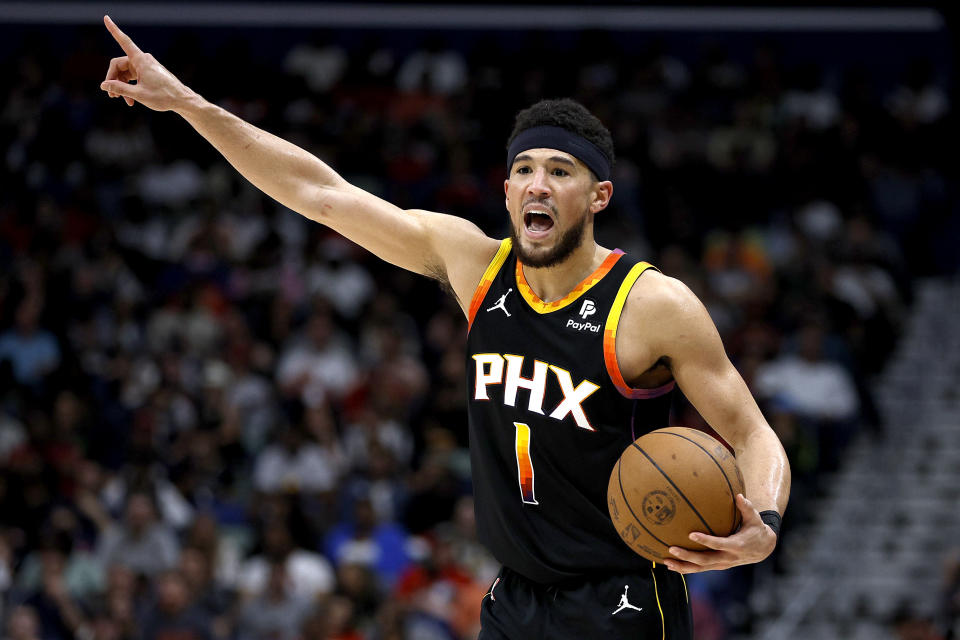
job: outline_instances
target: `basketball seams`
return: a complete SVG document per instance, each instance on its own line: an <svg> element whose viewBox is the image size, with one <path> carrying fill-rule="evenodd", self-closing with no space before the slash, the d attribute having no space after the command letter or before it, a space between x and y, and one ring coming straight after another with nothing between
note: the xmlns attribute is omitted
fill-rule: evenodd
<svg viewBox="0 0 960 640"><path fill-rule="evenodd" d="M625 494L625 491L622 484L621 471L621 466L618 460L616 470L617 468L617 478L623 502L627 507L637 524L638 524L654 539L667 549L671 546L658 537L644 525L642 521L638 518L633 510L629 500Z"/></svg>
<svg viewBox="0 0 960 640"><path fill-rule="evenodd" d="M716 534L697 509L680 489L655 461L635 442L631 445L641 452L669 483L677 492L708 530L711 535L716 535Z"/></svg>
<svg viewBox="0 0 960 640"><path fill-rule="evenodd" d="M649 433L660 435L670 435L678 437L688 441L704 451L709 458L715 463L726 481L731 495L734 499L733 508L733 523L736 527L738 518L738 511L735 498L736 494L732 488L732 484L723 467L706 448L688 436L673 431L663 430L659 430ZM742 477L740 483L742 487Z"/></svg>
<svg viewBox="0 0 960 640"><path fill-rule="evenodd" d="M742 488L742 477L734 456L720 449L721 443L700 430L673 427L653 430L631 443L617 461L610 477L608 492L611 517L621 538L639 555L658 563L664 552L656 552L650 547L655 543L669 550L667 539L678 539L688 531L700 530L715 536L726 526L738 529L740 513L735 501L729 502L736 480ZM723 496L723 487L704 460L697 457L697 450L706 454L723 476L727 486L727 495ZM643 439L655 433L671 433L687 443ZM630 488L632 498L643 501L636 504L645 518L639 517L626 493L626 487ZM724 520L723 509L732 506L734 518L732 522ZM703 546L679 541L673 544L699 549ZM627 484L623 484L623 466L628 467ZM618 504L626 507L622 516L617 511ZM628 512L634 520L631 524L625 517ZM713 519L719 528L715 531L711 525ZM673 519L682 513L683 518ZM697 449L689 449L691 443Z"/></svg>

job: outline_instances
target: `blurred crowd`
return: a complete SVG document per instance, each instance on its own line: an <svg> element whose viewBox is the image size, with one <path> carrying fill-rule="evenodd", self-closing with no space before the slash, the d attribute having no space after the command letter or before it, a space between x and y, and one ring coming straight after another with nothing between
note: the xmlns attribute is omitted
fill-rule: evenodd
<svg viewBox="0 0 960 640"><path fill-rule="evenodd" d="M315 639L337 640L464 639L476 637L481 601L499 567L475 539L466 433L464 351L467 325L455 301L428 280L402 272L257 193L177 117L109 100L97 89L113 52L105 32L82 32L65 56L40 38L24 38L17 55L0 60L0 163L0 609L5 637L12 640ZM955 266L953 249L941 251L950 213L945 132L952 116L949 95L930 60L914 60L883 81L841 60L832 68L784 62L775 43L758 42L750 56L738 59L717 42L686 56L657 41L611 46L603 34L588 33L572 42L537 33L509 45L482 36L459 48L433 34L407 46L370 36L345 44L320 36L292 42L277 60L261 56L243 40L228 40L211 51L189 34L164 41L157 58L207 99L319 155L352 182L398 204L464 215L498 238L506 235L502 188L505 140L515 111L543 97L571 95L612 128L617 148L614 203L597 224L601 243L636 252L689 285L706 304L735 362L791 456L795 486L784 530L810 516L806 508L857 432L884 435L869 387L894 346L910 300L910 277ZM754 568L692 579L698 639L717 640L750 628L746 602ZM673 423L709 428L681 398Z"/></svg>

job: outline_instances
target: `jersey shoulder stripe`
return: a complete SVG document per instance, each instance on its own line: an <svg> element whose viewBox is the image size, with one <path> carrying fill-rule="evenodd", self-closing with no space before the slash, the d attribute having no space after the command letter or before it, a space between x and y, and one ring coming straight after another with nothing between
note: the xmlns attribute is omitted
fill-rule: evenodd
<svg viewBox="0 0 960 640"><path fill-rule="evenodd" d="M632 388L625 382L616 357L616 338L619 321L628 295L637 279L648 269L659 271L656 267L646 262L638 262L631 269L622 282L607 318L604 330L603 347L605 365L609 376L620 393L625 397L633 399L642 399L658 397L671 391L676 386L674 381L652 389L646 389Z"/></svg>
<svg viewBox="0 0 960 640"><path fill-rule="evenodd" d="M472 325L477 312L492 283L503 264L506 260L510 253L512 243L510 238L506 238L501 241L499 249L489 264L476 288L470 304L468 315L468 332Z"/></svg>
<svg viewBox="0 0 960 640"><path fill-rule="evenodd" d="M541 314L551 313L569 305L603 279L603 278L624 254L623 250L615 249L607 257L599 267L576 286L572 291L562 298L551 302L545 302L541 300L528 284L525 278L520 260L516 264L516 279L519 292L532 309Z"/></svg>

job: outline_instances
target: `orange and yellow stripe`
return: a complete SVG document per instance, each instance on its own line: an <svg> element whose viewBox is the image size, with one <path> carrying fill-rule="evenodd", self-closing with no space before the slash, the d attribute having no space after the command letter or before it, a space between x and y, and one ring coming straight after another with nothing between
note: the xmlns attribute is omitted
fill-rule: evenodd
<svg viewBox="0 0 960 640"><path fill-rule="evenodd" d="M620 393L627 398L638 399L657 397L671 391L675 385L674 381L653 389L639 389L630 387L625 381L620 370L616 355L616 337L618 324L628 295L633 285L642 273L648 269L657 269L647 262L639 262L631 268L621 285L610 311L605 325L603 347L605 364L611 379Z"/></svg>
<svg viewBox="0 0 960 640"><path fill-rule="evenodd" d="M521 263L517 260L516 271L516 278L519 292L531 307L538 313L542 314L549 313L564 308L573 302L601 280L624 254L622 250L617 249L612 251L599 267L591 274L577 285L572 291L562 298L551 302L543 302L532 289L526 281Z"/></svg>
<svg viewBox="0 0 960 640"><path fill-rule="evenodd" d="M528 425L524 423L514 422L516 429L516 447L519 483L521 492L522 501L527 504L538 504L535 496L533 467L530 456L530 429Z"/></svg>
<svg viewBox="0 0 960 640"><path fill-rule="evenodd" d="M511 249L512 243L510 237L501 241L499 249L485 271L473 295L469 309L468 316L468 332L471 327L477 313L493 281L509 254Z"/></svg>

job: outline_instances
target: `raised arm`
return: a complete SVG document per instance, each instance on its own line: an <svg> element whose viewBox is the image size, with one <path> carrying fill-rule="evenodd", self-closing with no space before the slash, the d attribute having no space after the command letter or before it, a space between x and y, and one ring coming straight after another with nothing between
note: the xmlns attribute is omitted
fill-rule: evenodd
<svg viewBox="0 0 960 640"><path fill-rule="evenodd" d="M350 184L320 159L295 145L250 124L206 100L181 82L150 54L143 51L105 15L104 23L126 55L112 60L101 88L111 97L122 97L129 106L139 103L153 110L176 112L210 143L252 184L285 206L310 219L330 227L388 262L414 272L447 281L461 302L461 306L467 305L486 266L497 250L498 242L485 236L477 226L462 218L420 210L403 210Z"/></svg>
<svg viewBox="0 0 960 640"><path fill-rule="evenodd" d="M776 543L776 536L760 518L759 511L773 510L782 515L788 502L791 476L788 460L779 439L767 423L744 381L727 357L719 335L706 309L697 297L681 281L651 272L631 291L625 310L628 320L623 344L618 334L617 346L618 360L623 352L622 368L626 371L631 362L664 362L670 369L679 387L703 417L733 448L744 479L744 497L736 499L744 520L739 533L725 538L693 533L690 537L716 551L698 552L670 548L677 559L666 561L669 567L684 573L724 568L760 561L771 553ZM640 349L631 349L630 344L645 345Z"/></svg>

